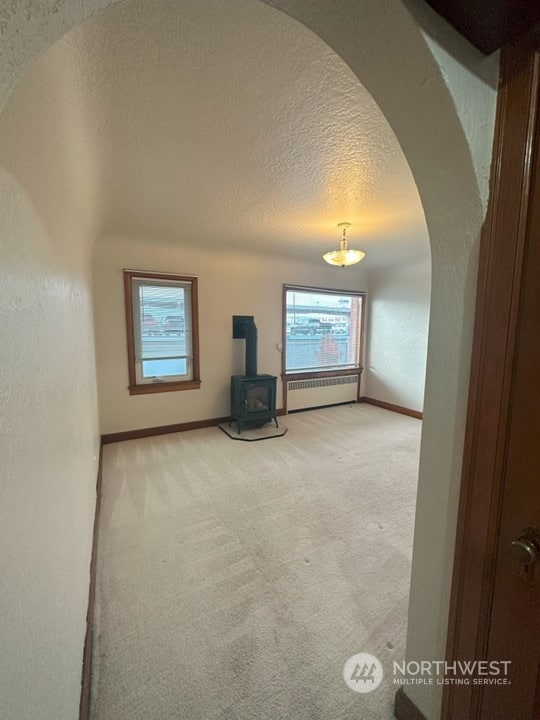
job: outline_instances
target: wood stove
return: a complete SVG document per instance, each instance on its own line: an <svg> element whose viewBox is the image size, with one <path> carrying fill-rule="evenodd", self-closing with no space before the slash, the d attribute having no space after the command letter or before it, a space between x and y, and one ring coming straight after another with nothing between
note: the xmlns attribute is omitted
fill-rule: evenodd
<svg viewBox="0 0 540 720"><path fill-rule="evenodd" d="M236 421L239 435L243 427L259 427L272 420L278 428L276 413L276 390L277 376L257 373L257 329L255 325L253 316L233 316L233 338L245 338L246 342L245 357L245 375L235 375L231 377L231 415L229 425Z"/></svg>

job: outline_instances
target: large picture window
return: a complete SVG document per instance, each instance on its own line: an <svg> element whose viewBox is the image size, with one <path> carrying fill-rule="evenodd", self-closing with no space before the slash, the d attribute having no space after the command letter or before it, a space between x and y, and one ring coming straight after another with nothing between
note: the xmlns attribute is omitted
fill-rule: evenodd
<svg viewBox="0 0 540 720"><path fill-rule="evenodd" d="M198 348L197 278L145 272L124 271L130 393L135 394L191 389L200 387Z"/></svg>
<svg viewBox="0 0 540 720"><path fill-rule="evenodd" d="M284 286L284 369L286 374L307 373L315 374L330 371L345 371L359 369L361 360L362 322L364 294L293 286Z"/></svg>

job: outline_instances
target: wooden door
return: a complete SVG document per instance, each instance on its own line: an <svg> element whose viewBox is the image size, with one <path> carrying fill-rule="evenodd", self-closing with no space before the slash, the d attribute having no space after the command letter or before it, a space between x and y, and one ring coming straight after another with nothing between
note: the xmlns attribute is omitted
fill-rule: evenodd
<svg viewBox="0 0 540 720"><path fill-rule="evenodd" d="M540 556L534 566L522 563L512 544L528 526L537 530L531 532L533 543L540 538L540 151L540 121L537 114L533 137L530 192L525 234L523 272L518 312L516 344L509 410L499 533L495 552L496 556L490 626L487 647L487 659L510 659L510 686L484 687L481 700L481 718L487 720L498 718L510 720L540 720L538 679L540 671Z"/></svg>
<svg viewBox="0 0 540 720"><path fill-rule="evenodd" d="M512 544L529 525L540 530L540 129L539 108L540 86L540 57L536 51L510 47L503 50L490 207L482 243L477 310L463 480L459 514L447 655L447 659L510 661L509 685L471 685L447 687L443 701L444 720L540 720L540 557L534 566L523 567L512 551Z"/></svg>

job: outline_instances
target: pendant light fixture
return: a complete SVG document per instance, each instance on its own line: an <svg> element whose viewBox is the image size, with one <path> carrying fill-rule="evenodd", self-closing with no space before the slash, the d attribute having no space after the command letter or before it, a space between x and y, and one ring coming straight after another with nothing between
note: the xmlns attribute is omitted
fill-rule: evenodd
<svg viewBox="0 0 540 720"><path fill-rule="evenodd" d="M323 255L323 259L328 263L332 265L344 267L353 265L359 262L365 257L365 253L361 251L348 249L347 245L346 232L351 225L351 223L346 222L338 223L338 227L342 229L342 238L340 242L340 249L328 252Z"/></svg>

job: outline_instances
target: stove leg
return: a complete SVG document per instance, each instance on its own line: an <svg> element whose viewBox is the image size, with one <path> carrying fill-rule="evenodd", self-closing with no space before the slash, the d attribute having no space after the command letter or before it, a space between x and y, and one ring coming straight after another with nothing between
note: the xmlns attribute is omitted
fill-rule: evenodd
<svg viewBox="0 0 540 720"><path fill-rule="evenodd" d="M280 428L279 427L277 419L277 416L274 416L273 418L275 425L276 428Z"/></svg>

